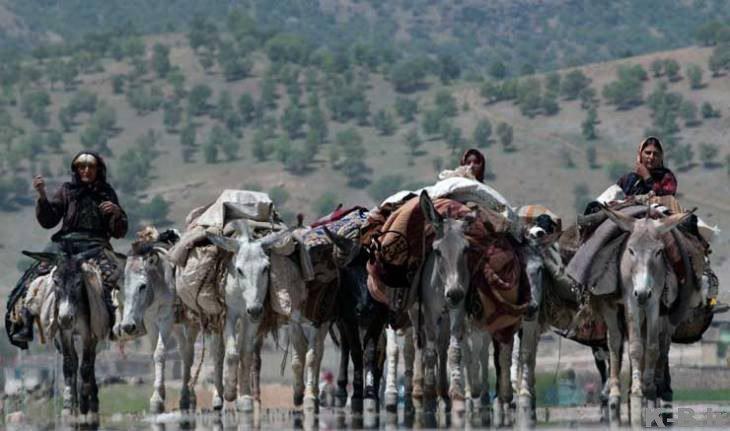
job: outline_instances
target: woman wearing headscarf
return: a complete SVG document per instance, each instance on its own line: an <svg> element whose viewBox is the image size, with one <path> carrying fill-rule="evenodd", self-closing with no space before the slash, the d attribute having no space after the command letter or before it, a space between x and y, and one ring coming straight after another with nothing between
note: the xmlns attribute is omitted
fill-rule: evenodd
<svg viewBox="0 0 730 431"><path fill-rule="evenodd" d="M75 156L71 163L71 181L64 183L50 198L46 192L44 177L36 176L33 180L33 186L38 196L36 203L36 217L42 228L51 229L61 223L61 228L51 237L52 245L49 251L63 251L70 254L75 254L96 248L102 251L91 258L101 272L106 302L111 316L114 316L111 294L121 274L113 255L110 239L125 237L128 226L127 215L120 206L116 193L108 182L105 162L99 154L91 151L83 151ZM30 268L23 277L9 299L6 326L12 342L22 348L21 344L26 344L33 339L32 325L35 317L25 305L25 294L30 281L37 276L50 269L41 264Z"/></svg>
<svg viewBox="0 0 730 431"><path fill-rule="evenodd" d="M640 145L638 151L635 164L634 171L622 176L616 183L622 190L626 196L641 195L653 192L656 196L675 195L677 191L677 180L673 173L663 165L663 157L664 153L662 145L658 138L651 136L643 141Z"/></svg>

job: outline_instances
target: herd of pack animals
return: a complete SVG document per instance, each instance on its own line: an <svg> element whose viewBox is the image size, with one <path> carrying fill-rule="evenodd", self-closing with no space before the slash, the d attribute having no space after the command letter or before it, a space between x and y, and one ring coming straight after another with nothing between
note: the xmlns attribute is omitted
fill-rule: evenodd
<svg viewBox="0 0 730 431"><path fill-rule="evenodd" d="M552 328L573 337L585 318L604 323L603 338L584 343L592 346L604 386L601 413L605 421L618 422L622 419L619 379L624 341L628 341L631 380L629 410L632 423L641 423L641 403L672 403L667 354L678 327L690 325L695 341L708 326L689 321L707 316L699 275L684 277L681 284L666 256L664 237L691 216L692 212L665 213L649 200L627 198L622 205L602 204L598 211L578 219L593 218L621 233L621 246L615 249L615 264L607 274L619 289L615 292L597 292L566 275L571 259L580 250L562 250L561 245L574 243L577 226L562 228L551 211L533 204L529 218L523 208L511 208L501 196L471 176L468 169L458 169L441 181L465 184L498 198L484 206L449 204L450 195L431 196L429 189L400 193L389 211L356 207L349 212L339 209L307 227L300 218L296 226L284 226L266 195L261 199L269 205L268 221L254 221L241 216L215 231L208 229L185 246L187 251L203 246L217 250L206 277L213 271L219 312L191 309L180 297L179 258L171 258L172 251L190 231L194 218L211 205L193 211L182 228L159 232L151 225L139 231L131 251L119 258L126 260L117 300L117 315L112 332L116 341L149 335L157 339L153 356L155 379L149 407L152 413L163 412L166 398L165 365L172 346L176 343L183 365L180 410L196 410L195 342L206 331L214 373L213 409L223 409L225 402L233 402L238 410L248 413L261 408L261 349L265 337L280 330L289 330L295 407L318 412L320 364L327 335L331 334L341 353L335 405L357 412L397 411L399 358L404 359L406 404L417 412L442 408L455 414L493 408L493 425L510 425L516 420L536 424L535 370L539 336ZM98 390L94 374L96 345L106 337L94 329L94 306L89 283L88 253L54 256L55 272L50 275L55 301L43 326L63 354L64 414L98 421ZM391 279L407 279L407 285L393 288L374 274L382 259L387 220L408 204L414 209L409 220L418 227L421 255L414 257L418 267L389 265ZM479 270L492 264L486 250L495 243L515 255L513 273L521 277L519 297L504 299L496 285L506 273L494 265L486 277ZM307 255L309 268L334 268L336 276L324 295L315 296L317 274L308 277L301 251L312 232L327 246L324 253ZM510 309L508 324L495 325L488 314L496 311L482 305L472 281L480 276L487 296ZM495 401L489 399L489 344L494 344L494 364L497 374ZM373 212L382 215L386 222L368 234L373 238L363 242L360 229L372 223ZM224 213L249 214L251 208L236 208L236 202L224 202ZM82 345L81 371L73 340L77 335ZM355 225L335 224L352 213ZM271 305L284 292L285 307ZM376 285L384 286L386 301L378 297ZM685 268L699 265L684 254ZM287 253L276 252L284 243L293 246ZM350 362L352 366L352 393L348 394ZM317 310L317 302L328 305L326 310ZM49 255L27 253L41 260ZM506 220L506 229L493 227ZM379 385L385 380L384 400ZM246 196L260 193L236 191ZM607 351L608 361L598 359Z"/></svg>

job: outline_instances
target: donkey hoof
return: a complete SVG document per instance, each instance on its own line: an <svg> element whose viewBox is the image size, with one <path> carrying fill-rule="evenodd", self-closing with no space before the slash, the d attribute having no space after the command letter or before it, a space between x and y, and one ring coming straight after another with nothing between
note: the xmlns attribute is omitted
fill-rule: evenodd
<svg viewBox="0 0 730 431"><path fill-rule="evenodd" d="M164 412L164 401L159 395L155 394L150 400L149 409L150 407L150 413L154 414L158 414Z"/></svg>
<svg viewBox="0 0 730 431"><path fill-rule="evenodd" d="M620 397L616 396L610 396L608 404L609 420L609 424L620 424Z"/></svg>
<svg viewBox="0 0 730 431"><path fill-rule="evenodd" d="M97 425L100 423L99 420L99 414L96 412L90 412L85 415L86 417L84 418L85 424L90 425Z"/></svg>
<svg viewBox="0 0 730 431"><path fill-rule="evenodd" d="M299 407L302 406L304 397L303 393L300 394L296 393L293 396L293 403L295 407Z"/></svg>
<svg viewBox="0 0 730 431"><path fill-rule="evenodd" d="M644 401L643 397L639 396L630 396L630 421L633 426L641 426L643 422L642 421L643 401Z"/></svg>
<svg viewBox="0 0 730 431"><path fill-rule="evenodd" d="M536 414L533 403L533 398L528 396L520 396L518 402L518 422L527 426L531 428L535 426L536 418Z"/></svg>
<svg viewBox="0 0 730 431"><path fill-rule="evenodd" d="M319 400L315 397L312 396L308 396L303 398L303 406L304 410L309 412L318 413L319 411Z"/></svg>
<svg viewBox="0 0 730 431"><path fill-rule="evenodd" d="M224 405L224 401L223 398L218 395L214 395L212 401L212 408L216 411L221 411ZM191 403L193 410L195 407L195 401L192 401Z"/></svg>
<svg viewBox="0 0 730 431"><path fill-rule="evenodd" d="M367 413L378 413L379 409L378 400L373 398L365 398L364 401L364 411Z"/></svg>
<svg viewBox="0 0 730 431"><path fill-rule="evenodd" d="M251 413L254 409L254 405L253 398L249 395L239 396L236 402L236 407L239 412L247 413Z"/></svg>
<svg viewBox="0 0 730 431"><path fill-rule="evenodd" d="M398 396L399 395L395 392L386 392L385 395L385 407L387 412L397 412Z"/></svg>
<svg viewBox="0 0 730 431"><path fill-rule="evenodd" d="M451 411L452 415L462 416L467 410L467 405L468 401L463 399L452 399L451 404ZM468 400L471 401L471 399Z"/></svg>
<svg viewBox="0 0 730 431"><path fill-rule="evenodd" d="M363 411L363 398L356 397L352 397L351 400L351 409L352 413L361 414Z"/></svg>

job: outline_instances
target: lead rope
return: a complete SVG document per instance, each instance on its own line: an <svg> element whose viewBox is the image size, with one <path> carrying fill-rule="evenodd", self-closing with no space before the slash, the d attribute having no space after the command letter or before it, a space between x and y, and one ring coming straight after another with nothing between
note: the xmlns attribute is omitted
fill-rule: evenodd
<svg viewBox="0 0 730 431"><path fill-rule="evenodd" d="M196 386L201 371L205 356L206 350L206 346L205 333L203 323L201 318L201 328L200 328L202 336L203 344L200 360L196 369L193 379L192 383L192 387ZM194 345L193 348L194 350Z"/></svg>

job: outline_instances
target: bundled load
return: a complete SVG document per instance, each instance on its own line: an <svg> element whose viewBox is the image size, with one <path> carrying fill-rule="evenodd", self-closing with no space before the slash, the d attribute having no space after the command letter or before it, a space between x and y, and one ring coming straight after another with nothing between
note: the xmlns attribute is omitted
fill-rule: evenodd
<svg viewBox="0 0 730 431"><path fill-rule="evenodd" d="M510 332L519 324L525 305L529 299L529 287L521 273L521 263L517 248L517 239L522 237L522 227L517 216L503 197L491 188L472 179L456 176L450 176L434 185L420 190L427 191L439 213L457 218L467 213L476 213L479 222L474 225L479 227L470 234L471 251L469 256L470 270L473 274L471 302L468 307L480 325L492 333ZM386 304L394 311L404 311L415 298L409 296L410 288L419 282L420 271L426 255L430 252L434 234L432 227L426 221L419 204L418 192L404 191L390 197L379 207L371 211L362 229L361 244L370 247L374 258L368 265L368 288L375 299Z"/></svg>
<svg viewBox="0 0 730 431"><path fill-rule="evenodd" d="M208 239L209 234L232 236L238 234L238 223L246 223L254 238L260 238L271 232L283 230L287 227L280 221L269 196L264 193L238 190L224 190L214 203L195 209L187 216L185 230L181 240L169 251L169 258L176 267L176 285L177 293L184 305L188 309L197 317L217 326L222 325L222 318L225 314L224 284L231 255L212 244ZM285 243L278 243L272 250L275 254L290 255L295 251L294 240L288 237ZM278 304L282 310L290 310L291 302L286 294L276 292L271 295L272 302L280 298L289 304Z"/></svg>
<svg viewBox="0 0 730 431"><path fill-rule="evenodd" d="M307 283L306 298L302 308L303 316L315 323L321 323L330 319L334 315L339 281L338 275L339 265L344 264L344 258L325 233L325 228L338 236L355 241L359 241L360 228L367 218L367 209L360 207L355 207L343 210L339 208L331 214L321 218L308 228L295 231L294 235L303 251L308 255L308 262L312 262L311 272L307 274L304 270Z"/></svg>

